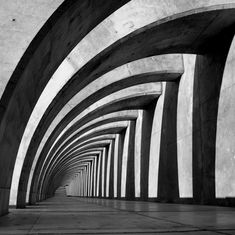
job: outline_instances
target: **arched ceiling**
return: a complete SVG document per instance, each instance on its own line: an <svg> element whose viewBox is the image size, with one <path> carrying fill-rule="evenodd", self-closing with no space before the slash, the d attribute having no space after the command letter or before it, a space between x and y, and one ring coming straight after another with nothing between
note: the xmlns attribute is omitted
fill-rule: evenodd
<svg viewBox="0 0 235 235"><path fill-rule="evenodd" d="M184 70L182 55L173 53L204 53L209 45L214 43L214 38L220 35L235 23L235 1L217 0L198 1L154 0L111 0L73 1L67 0L58 8L62 1L48 1L39 0L8 3L1 3L5 6L1 10L5 20L0 26L5 37L13 32L16 37L12 40L0 39L6 43L0 50L3 59L0 63L5 64L2 74L0 94L3 94L0 103L2 108L0 129L1 133L0 145L3 154L7 154L10 158L4 162L7 167L0 174L0 180L1 186L9 187L11 179L5 180L6 171L12 172L16 161L13 179L12 195L16 196L19 182L21 191L26 195L38 193L44 194L49 190L55 190L60 183L66 184L79 172L101 155L113 142L119 133L130 127L130 120L134 121L138 119L137 113L154 100L158 99L162 92L161 81L175 81L183 74ZM54 10L55 12L46 23L46 21ZM17 200L12 196L12 204ZM38 14L39 8L44 14ZM13 43L16 39L20 43ZM16 45L11 48L12 43Z"/></svg>

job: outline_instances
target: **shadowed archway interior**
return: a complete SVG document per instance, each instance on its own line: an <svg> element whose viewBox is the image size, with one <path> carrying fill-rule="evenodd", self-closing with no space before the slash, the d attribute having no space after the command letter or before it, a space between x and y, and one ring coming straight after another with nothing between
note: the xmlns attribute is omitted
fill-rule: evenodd
<svg viewBox="0 0 235 235"><path fill-rule="evenodd" d="M1 33L0 58L0 211L0 234L38 234L43 233L66 234L156 234L160 233L219 234L233 234L235 230L233 218L235 202L235 144L234 102L235 86L235 0L84 0L76 1L68 0L6 1L0 0Z"/></svg>

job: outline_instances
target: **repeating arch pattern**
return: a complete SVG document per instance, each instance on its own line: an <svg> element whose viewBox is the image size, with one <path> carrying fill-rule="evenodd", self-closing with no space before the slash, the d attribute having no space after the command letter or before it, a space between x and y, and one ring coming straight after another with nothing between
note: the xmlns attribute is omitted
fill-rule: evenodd
<svg viewBox="0 0 235 235"><path fill-rule="evenodd" d="M7 213L9 197L11 202L20 208L52 196L59 186L65 186L68 196L82 196L115 198L133 200L137 199L176 202L191 202L205 204L216 204L222 190L229 188L222 197L235 195L235 188L226 186L225 179L232 181L235 177L232 172L227 176L219 166L222 157L215 152L219 145L225 146L216 131L226 118L217 119L226 102L222 91L230 73L234 73L233 58L235 22L235 1L229 0L193 1L179 0L155 1L131 0L87 0L77 1L65 0L45 23L28 47L11 76L1 98L0 131L1 170L0 175L0 214ZM232 160L228 158L222 165L228 167ZM231 78L227 84L232 84Z"/></svg>

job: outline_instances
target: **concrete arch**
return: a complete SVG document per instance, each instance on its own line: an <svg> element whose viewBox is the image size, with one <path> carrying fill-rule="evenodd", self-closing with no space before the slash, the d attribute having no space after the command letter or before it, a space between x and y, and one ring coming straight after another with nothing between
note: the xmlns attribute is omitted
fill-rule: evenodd
<svg viewBox="0 0 235 235"><path fill-rule="evenodd" d="M72 168L76 168L77 166L77 164L71 163L70 162L69 166L63 166L60 170L59 168L59 172L65 172L72 167ZM106 147L109 142L108 141L104 142L104 141L101 143L95 143L94 146L101 146L99 147L103 148L101 147L106 148L105 145ZM46 183L47 185L47 181L46 180L44 185L43 184L42 191L43 192L39 195L39 198L44 197L42 196L46 194L47 193L42 193L44 192L48 191L47 190L46 188L45 190L43 189L48 187L45 185ZM82 161L87 162L87 161L83 159ZM104 180L105 179L102 179L102 183ZM51 177L48 179L51 180ZM103 159L102 161L104 161ZM57 179L57 176L56 177Z"/></svg>
<svg viewBox="0 0 235 235"><path fill-rule="evenodd" d="M94 27L114 11L127 2L123 0L110 2L93 1L91 5L89 1L76 1L76 2L68 0L63 3L62 5L48 21L34 40L18 65L7 86L1 100L1 106L6 107L6 111L2 109L1 122L1 131L6 136L14 130L16 125L18 124L19 136L22 136L25 127L28 119L35 104L48 80L58 65L75 45ZM5 204L9 197L9 189L11 177L5 178L9 171L12 172L16 154L15 145L19 145L19 140L12 135L12 144L8 151L8 156L12 156L4 160L4 163L6 170L1 171L1 197L4 198L4 203L1 214L7 213L8 209L7 203ZM12 120L12 116L21 121L20 123L14 122L13 126L7 125L7 130L3 127L8 120ZM67 33L65 34L60 30L62 25L71 25L67 29ZM54 32L55 37L61 38L55 43L52 46L51 41ZM24 113L25 121L20 118L22 114L20 104L24 104ZM33 69L36 65L38 73L33 73L34 80L31 79ZM21 84L21 89L14 89L19 80ZM89 22L87 25L80 17L86 20L89 16L91 17ZM1 151L4 153L5 146L4 140L1 140L3 146ZM44 64L41 60L38 64L38 58L44 58ZM100 11L95 11L98 13L94 14L94 9L103 9ZM23 94L21 90L24 85L25 88ZM29 103L28 101L34 97L34 99ZM24 72L26 67L29 72ZM52 60L55 56L57 60ZM46 62L50 60L51 64ZM56 49L60 47L60 51ZM44 73L44 77L40 76ZM37 89L33 89L34 85ZM14 110L14 113L10 110Z"/></svg>
<svg viewBox="0 0 235 235"><path fill-rule="evenodd" d="M213 31L214 35L216 35L219 32L215 30L215 31ZM229 26L225 24L225 22L222 22L223 25L223 27ZM12 157L9 158L12 159L14 158L14 153L12 153ZM202 39L202 42L203 40L209 39L205 37L205 38ZM211 16L212 18L209 17L211 20L214 16L212 16L212 13ZM197 45L199 49L199 47L203 45ZM8 117L11 117L11 114L10 113ZM12 130L10 129L13 126L9 127L9 130ZM232 17L229 17L230 18L229 20L231 20L232 19ZM216 11L213 11L216 12L217 15L218 11L217 12ZM3 151L4 149L7 149L3 147ZM197 42L200 42L200 40L197 41ZM8 110L10 110L10 106ZM3 172L3 174L7 172ZM208 15L210 15L209 12ZM227 22L227 23L230 23L230 22ZM22 127L24 124L22 124ZM9 131L9 134L11 131ZM19 137L21 134L19 134ZM13 147L13 150L14 150L14 147ZM4 182L4 185L5 185L5 182ZM1 177L2 180L3 178ZM202 24L200 24L202 26ZM6 117L8 116L6 115ZM14 142L14 140L12 140ZM15 141L17 143L17 141ZM8 187L8 184L7 184ZM26 116L28 116L26 115ZM26 119L28 119L26 118ZM8 139L6 138L6 139ZM4 179L5 180L5 178ZM222 11L222 10L221 10ZM225 11L226 11L226 10ZM228 13L228 12L227 12ZM234 14L233 14L234 15ZM222 15L221 15L222 16ZM202 17L201 17L202 18ZM192 19L192 18L191 18ZM205 36L206 36L206 35ZM200 50L199 50L200 51ZM13 104L12 104L13 105ZM4 118L5 118L5 117ZM19 128L20 129L20 128ZM7 136L7 135L6 135ZM19 141L18 141L19 142ZM2 185L2 184L1 184ZM200 190L199 191L200 191Z"/></svg>
<svg viewBox="0 0 235 235"><path fill-rule="evenodd" d="M108 191L109 192L109 187L108 186L107 187L105 186L106 187L106 195L109 195ZM113 192L113 189L110 189L111 191L110 191L110 195L113 194L114 192ZM109 177L107 178L107 182L109 182ZM110 176L108 175L108 176ZM111 184L112 185L112 184ZM44 195L44 194L43 194Z"/></svg>
<svg viewBox="0 0 235 235"><path fill-rule="evenodd" d="M81 151L78 150L83 147L79 147L81 148L75 149L78 151L71 153L68 157L70 158L68 159L67 159L58 163L54 164L53 168L52 168L48 174L52 174L50 173L52 172L56 169L60 168L62 166L60 165L66 164L70 164L68 163L73 162L74 158L78 156L77 154ZM104 143L102 142L104 141L108 141L108 142L112 140L113 139L101 139L99 143ZM99 142L93 142L92 140L91 144L92 142L92 147L94 143L98 143ZM97 147L99 147L98 145ZM79 156L80 158L80 155Z"/></svg>
<svg viewBox="0 0 235 235"><path fill-rule="evenodd" d="M115 123L122 122L130 119L126 118L123 118L120 120L108 120L106 121L107 123L108 124L104 125L106 123L100 123L96 124L99 125L98 128L91 127L91 131L93 132L87 133L86 132L86 136L82 137L81 134L77 136L79 136L78 138L76 135L76 140L68 149L68 151L64 152L57 152L57 155L54 156L53 161L54 161L60 157L60 159L63 159L64 156L67 155L77 148L82 146L90 141L93 141L98 139L97 137L102 138L114 138L114 134L104 135L101 136L99 135L96 137L91 137L98 134L96 133L100 134L105 130L111 133L112 130L116 132L122 129L121 126L117 126L117 124ZM66 144L65 147L67 147Z"/></svg>
<svg viewBox="0 0 235 235"><path fill-rule="evenodd" d="M139 14L138 12L138 17L136 15L132 16L133 14L133 8L135 9L134 12L138 11L142 12L143 7L144 9L145 4L141 3L141 1L133 1L128 4L127 3L128 7L125 6L124 8L127 9L128 13L127 12L128 17L126 18L130 19L131 18L136 28L138 28L142 26L155 20L156 16L157 18L159 17L154 11L154 14L152 13L153 11L151 10L151 14L148 8L148 17L144 16L143 18L143 14ZM156 9L156 2L153 1L151 2L152 3L148 2L148 7L151 5L151 9ZM128 32L128 30L131 31L134 29L127 29L123 35L123 31L120 36L119 33L118 34L119 37L122 36L126 35ZM126 15L125 10L122 9L121 14L122 12L121 16ZM98 49L92 46L94 45L90 44L90 48L91 47L93 48L91 49L95 51ZM102 44L106 45L103 47L106 47L108 45L106 41L104 43L103 40L101 44ZM71 56L70 54L68 57L76 60L73 55L73 52ZM118 17L117 15L119 14L115 14L110 18L116 18ZM85 46L79 48L79 54L81 54L81 49L85 47L86 45L85 43ZM93 32L94 30L92 32L92 34L96 33L99 34L99 30L95 30L95 32ZM87 51L89 51L89 45L85 50L86 55L87 55ZM136 20L136 18L139 18L140 16L142 20L141 21L137 19L137 23ZM86 42L89 41L90 36L89 38L86 38ZM114 20L114 25L117 25L117 23L115 24L116 21ZM116 41L112 38L109 40L114 41ZM117 36L112 35L115 39ZM121 30L116 29L117 31L119 32ZM159 5L158 4L157 9L159 9ZM141 5L141 8L139 8L139 5ZM128 10L130 7L130 13ZM101 25L102 26L103 26L103 21ZM160 7L165 7L164 5ZM85 53L82 53L82 57L83 55ZM121 8L120 10L117 12L120 12ZM55 113L55 109L54 112L52 113ZM97 27L100 28L102 28L101 27Z"/></svg>
<svg viewBox="0 0 235 235"><path fill-rule="evenodd" d="M194 45L196 46L195 50L199 50L200 53L200 48L204 47L203 46L203 44L201 45ZM210 17L214 18L213 17L215 16L211 13L211 16L208 18L208 15L210 15L209 12L207 16L206 15L206 20L210 20L211 18ZM215 31L213 31L213 33L215 36L217 32ZM192 16L192 19L189 20L191 20L196 16ZM192 50L193 50L192 46L191 49ZM218 13L217 11L216 15ZM175 21L174 23L176 23ZM191 50L190 52L192 52ZM228 9L228 11L229 11L229 10ZM202 14L203 14L203 13L202 12ZM199 13L199 15L200 15L200 14ZM190 17L189 16L189 18L190 18ZM201 18L202 18L202 17L201 16ZM171 26L172 26L172 25L171 24ZM223 26L224 26L224 25L223 24ZM189 34L189 36L190 36L190 35ZM194 34L194 36L195 36L195 35ZM191 37L191 39L192 39L192 38ZM133 44L132 43L132 45L133 45ZM176 46L176 48L177 48L177 47ZM109 59L110 59L110 58L109 57Z"/></svg>
<svg viewBox="0 0 235 235"><path fill-rule="evenodd" d="M126 127L126 123L127 122L124 121L120 122L116 124L115 123L111 125L107 126L108 125L99 126L99 128L93 130L96 132L98 131L100 133L101 131L101 134L104 129L105 131L105 129L110 131L111 127L112 128L118 127L120 129L121 126L122 128ZM79 151L80 147L81 149L82 147L87 145L87 143L84 144L77 147L78 146L71 151L70 152L66 157L67 158L69 158L71 154L73 154L74 151ZM93 134L92 133L85 138L82 138L86 140L87 138L89 141L89 137ZM62 160L63 160L63 155L59 158ZM97 141L96 139L93 141Z"/></svg>
<svg viewBox="0 0 235 235"><path fill-rule="evenodd" d="M141 85L137 87L134 86L126 90L125 89L121 92L127 91L129 90L127 97L125 98L124 97L120 100L126 100L126 98L131 99L129 98L132 97L128 95L133 94L135 98L134 103L135 102L139 101L136 99L137 97L141 97L142 102L139 103L140 105L143 102L146 102L143 100L149 99L148 96L150 97L153 95L156 97L158 96L158 92L156 92L156 89L152 86ZM152 89L153 94L146 96L145 93L146 95L146 89ZM120 102L115 104L119 106L119 108L124 106L122 105L120 106L121 102L120 104L121 101ZM122 103L126 105L126 101ZM145 95L145 97L143 97L143 95L140 94L144 94ZM119 92L118 94L117 92L118 96L116 97L119 97ZM99 110L96 110L97 115L98 114L97 111ZM113 110L109 110L110 112ZM131 101L130 104L132 103ZM124 96L124 93L123 94ZM107 107L107 104L106 105Z"/></svg>
<svg viewBox="0 0 235 235"><path fill-rule="evenodd" d="M115 112L108 114L105 115L99 118L94 119L86 124L81 126L80 128L76 128L76 130L74 130L73 134L70 138L63 141L60 148L57 149L59 149L66 145L66 149L67 148L74 143L78 135L79 135L92 128L93 127L97 126L98 122L99 124L103 124L107 122L107 121L116 120L132 119L137 117L137 110L122 110L124 111Z"/></svg>
<svg viewBox="0 0 235 235"><path fill-rule="evenodd" d="M88 145L87 149L79 151L76 152L76 156L79 152L81 154L86 153L90 151L99 151L97 150L101 151L99 150L100 148L98 143L98 146L93 145L93 146L92 150ZM100 135L100 133L97 134ZM93 148L96 147L95 149Z"/></svg>
<svg viewBox="0 0 235 235"><path fill-rule="evenodd" d="M206 19L204 20L211 20L208 18ZM192 50L193 50L192 46L191 49ZM216 33L214 32L213 32L214 34ZM200 47L200 45L197 46ZM209 16L212 17L214 16ZM188 51L191 52L193 51ZM191 18L190 20L192 20ZM212 15L213 15L213 14L212 13ZM208 16L207 15L207 17L208 17ZM190 17L189 16L189 18L190 18ZM194 17L193 16L193 18L194 18ZM201 25L201 24L200 23L200 25ZM224 28L224 25L223 26ZM189 29L189 31L190 31L190 30ZM194 34L194 36L195 36L195 35ZM200 40L199 39L199 41L200 41ZM129 49L130 49L130 48L129 47ZM199 49L199 51L200 51L200 50Z"/></svg>
<svg viewBox="0 0 235 235"><path fill-rule="evenodd" d="M70 153L69 157L70 158L65 161L64 160L63 158L62 161L63 159L62 163L65 162L69 162L73 161L74 157L76 158L80 151L79 152L79 148L80 148L84 145L81 146L73 151L73 152ZM91 143L98 140L96 139L98 138L93 138L93 141ZM104 136L103 138L102 135L101 135L102 139L97 139L99 140L103 140ZM58 168L58 163L56 164L57 166ZM83 155L84 153L83 152L85 151L82 151ZM108 138L109 140L111 139L109 138ZM98 133L100 134L102 133ZM113 136L112 138L114 138Z"/></svg>
<svg viewBox="0 0 235 235"><path fill-rule="evenodd" d="M154 81L154 72L153 74L149 74L149 80L150 82L152 78ZM86 106L88 105L87 102L88 101L84 102ZM140 79L139 83L140 81L141 83L141 79L142 79L145 77L141 78L139 75ZM133 76L133 80L134 78L138 78L138 75L137 77ZM171 75L169 72L169 77L171 77ZM146 79L148 76L148 74L146 74ZM160 76L162 75L160 74L155 74ZM129 82L127 82L127 84L132 84ZM111 85L111 89L113 86L114 85ZM163 73L162 76L165 76ZM31 157L32 152L30 155ZM177 75L178 74L175 75L176 77ZM172 76L174 77L174 75ZM101 92L100 94L102 94ZM156 78L157 80L157 77ZM118 86L118 83L117 84ZM95 99L95 96L94 97Z"/></svg>
<svg viewBox="0 0 235 235"><path fill-rule="evenodd" d="M144 78L141 77L143 76L137 76L137 77L135 76L132 78L134 79L138 77L140 77L141 78L144 80L151 82L151 80L154 81L158 81L158 75L160 80L165 77L165 76L170 78L171 79L173 78L174 79L178 78L179 75L180 77L180 73L169 72L170 73L161 73L145 74L147 75L142 77ZM133 84L132 79L130 79L129 84ZM116 83L111 86L116 87L116 86L118 83L116 85ZM101 93L104 94L103 90L101 90ZM86 100L85 103L87 105L88 105ZM82 106L78 106L80 107L81 110L82 108ZM141 82L141 79L140 80L139 82ZM68 120L65 121L68 122ZM172 78L170 77L172 76ZM107 88L109 88L108 86ZM64 123L63 125L65 125Z"/></svg>
<svg viewBox="0 0 235 235"><path fill-rule="evenodd" d="M76 164L67 164L69 165L64 165L62 168L57 171L55 171L53 175L51 177L49 182L53 182L54 178L57 178L60 174L64 174L64 172L66 172L71 169L75 167L78 167L78 165ZM92 156L86 158L82 158L78 161L75 163L79 163L79 167L82 163L85 164L86 164L86 163L91 161L95 158Z"/></svg>
<svg viewBox="0 0 235 235"><path fill-rule="evenodd" d="M152 80L160 80L163 78L168 77L170 79L174 79L174 77L176 77L180 75L179 73L178 75L176 71L174 75L174 72L169 71L165 73L161 72L159 72L147 74L143 74L143 77L139 76L133 76L129 82L127 78L126 81L127 84L135 83L131 80L134 80L138 78L138 81L134 81L137 82L137 83L145 80L149 82ZM121 82L118 82L114 84L109 86L107 89L109 89L114 90L112 89L118 89L119 83ZM102 94L103 97L105 94L102 89L97 95ZM89 103L86 102L88 101L84 101L84 102L87 107ZM94 99L97 98L95 94L94 96ZM124 87L125 83L123 80L123 85ZM81 107L79 108L82 108L82 104ZM30 156L32 154L31 152ZM109 92L111 91L109 90ZM159 76L159 79L158 78ZM117 88L116 87L117 85Z"/></svg>

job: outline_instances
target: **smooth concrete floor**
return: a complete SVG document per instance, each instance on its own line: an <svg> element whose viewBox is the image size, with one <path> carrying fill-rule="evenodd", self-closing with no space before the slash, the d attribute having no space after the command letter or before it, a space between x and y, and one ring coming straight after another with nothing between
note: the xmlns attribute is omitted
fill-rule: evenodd
<svg viewBox="0 0 235 235"><path fill-rule="evenodd" d="M0 218L0 234L149 234L188 234L186 235L199 234L207 235L214 234L235 234L235 208L207 206L182 205L176 204L164 204L145 202L123 201L119 200L97 199L70 197L58 195L52 198L40 203L35 206L30 206L25 209L11 209L9 214Z"/></svg>

